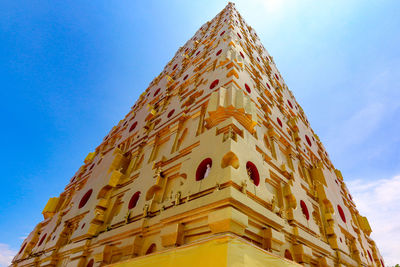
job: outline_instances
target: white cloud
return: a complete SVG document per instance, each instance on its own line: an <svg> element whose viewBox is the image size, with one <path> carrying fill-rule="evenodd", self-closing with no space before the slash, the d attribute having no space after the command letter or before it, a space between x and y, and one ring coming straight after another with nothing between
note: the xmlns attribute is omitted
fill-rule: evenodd
<svg viewBox="0 0 400 267"><path fill-rule="evenodd" d="M393 266L396 264L400 263L400 179L400 175L387 179L381 179L369 182L367 182L360 180L355 180L347 183L349 189L360 213L368 218L373 231L371 236L375 241L384 259L387 266Z"/></svg>
<svg viewBox="0 0 400 267"><path fill-rule="evenodd" d="M12 250L8 244L6 244L0 243L0 267L5 267L10 265L13 258L16 255L17 251Z"/></svg>

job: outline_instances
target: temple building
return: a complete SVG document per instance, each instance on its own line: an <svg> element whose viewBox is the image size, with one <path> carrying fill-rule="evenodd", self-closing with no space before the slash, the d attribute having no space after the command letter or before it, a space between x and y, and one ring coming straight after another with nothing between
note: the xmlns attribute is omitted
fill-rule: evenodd
<svg viewBox="0 0 400 267"><path fill-rule="evenodd" d="M335 169L321 141L311 128L306 116L284 81L273 60L261 43L254 29L248 25L237 11L233 3L229 3L217 16L202 26L177 52L161 73L151 82L125 117L114 126L98 147L85 158L82 165L59 196L50 198L42 213L44 218L25 239L11 266L54 266L58 267L127 266L363 266L384 266L384 262L374 241L370 238L371 230L367 218L359 214L339 170Z"/></svg>

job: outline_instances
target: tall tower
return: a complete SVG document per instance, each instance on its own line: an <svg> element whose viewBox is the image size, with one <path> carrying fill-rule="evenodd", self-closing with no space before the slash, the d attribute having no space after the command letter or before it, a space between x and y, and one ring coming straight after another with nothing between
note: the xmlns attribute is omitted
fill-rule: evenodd
<svg viewBox="0 0 400 267"><path fill-rule="evenodd" d="M264 48L254 30L248 25L230 2L216 17L202 26L196 33L176 54L135 103L128 114L113 128L98 147L85 158L84 162L59 197L50 198L43 211L44 218L24 241L13 261L13 266L154 266L313 266L385 266L374 241L370 237L371 229L366 218L359 214L339 170L335 169L318 137L312 130L304 113L278 71L272 58Z"/></svg>

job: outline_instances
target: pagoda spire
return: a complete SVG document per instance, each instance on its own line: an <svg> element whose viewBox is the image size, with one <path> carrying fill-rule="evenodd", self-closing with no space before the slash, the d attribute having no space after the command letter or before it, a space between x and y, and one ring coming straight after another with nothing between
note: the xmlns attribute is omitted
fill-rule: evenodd
<svg viewBox="0 0 400 267"><path fill-rule="evenodd" d="M383 260L374 242L370 237L371 231L367 218L359 214L345 184L341 172L334 167L322 143L311 127L304 113L253 28L249 27L230 1L225 8L210 21L206 23L178 50L159 75L153 79L125 117L114 126L95 150L89 153L76 173L59 196L50 198L43 211L44 220L40 222L24 241L13 261L13 266L101 266L111 264L115 266L246 266L260 265L271 266L383 266Z"/></svg>

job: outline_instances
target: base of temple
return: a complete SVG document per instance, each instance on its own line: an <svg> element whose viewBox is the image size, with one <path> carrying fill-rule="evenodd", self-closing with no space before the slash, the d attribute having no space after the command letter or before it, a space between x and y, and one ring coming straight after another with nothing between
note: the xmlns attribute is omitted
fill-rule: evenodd
<svg viewBox="0 0 400 267"><path fill-rule="evenodd" d="M109 265L111 267L121 267L134 266L141 267L160 266L167 267L171 266L178 267L185 267L189 266L194 267L199 266L203 267L210 266L232 266L237 267L246 266L297 267L301 265L273 254L254 245L241 238L227 234L216 236L212 238L206 239L196 243L171 249L148 255L135 258Z"/></svg>

